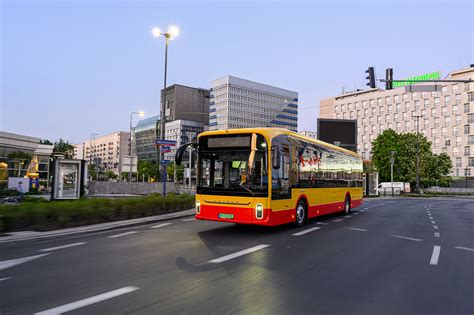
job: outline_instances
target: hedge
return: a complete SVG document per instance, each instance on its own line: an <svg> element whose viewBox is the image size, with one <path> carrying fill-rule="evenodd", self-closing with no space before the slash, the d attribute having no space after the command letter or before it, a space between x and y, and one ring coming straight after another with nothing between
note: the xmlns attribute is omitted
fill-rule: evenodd
<svg viewBox="0 0 474 315"><path fill-rule="evenodd" d="M17 205L4 205L0 206L0 232L6 232L24 230L46 231L50 230L94 224L98 223L129 219L161 214L185 210L194 207L194 197L186 194L180 195L175 195L171 194L165 197L158 195L154 195L143 197L136 197L116 199L96 198L98 199L83 199L71 201L29 202L24 202Z"/></svg>

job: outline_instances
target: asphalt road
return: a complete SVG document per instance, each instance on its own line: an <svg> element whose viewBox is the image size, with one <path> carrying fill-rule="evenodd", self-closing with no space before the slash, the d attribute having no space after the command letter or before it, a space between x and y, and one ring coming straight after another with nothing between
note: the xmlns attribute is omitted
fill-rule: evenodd
<svg viewBox="0 0 474 315"><path fill-rule="evenodd" d="M0 245L0 314L56 314L67 312L74 314L218 314L229 313L262 314L474 314L474 199L403 198L368 200L350 216L334 215L313 220L301 228L286 226L271 228L238 226L231 224L182 219L85 235L49 240L27 241Z"/></svg>

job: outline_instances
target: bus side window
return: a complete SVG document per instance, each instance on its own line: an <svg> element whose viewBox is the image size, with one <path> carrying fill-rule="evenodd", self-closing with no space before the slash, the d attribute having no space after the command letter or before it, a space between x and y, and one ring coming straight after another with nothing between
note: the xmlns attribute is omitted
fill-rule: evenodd
<svg viewBox="0 0 474 315"><path fill-rule="evenodd" d="M281 154L280 159L280 163L279 168L272 168L272 199L286 199L291 197L290 188L290 182L289 178L290 172L290 148L288 138L285 134L274 138L272 145L278 146Z"/></svg>

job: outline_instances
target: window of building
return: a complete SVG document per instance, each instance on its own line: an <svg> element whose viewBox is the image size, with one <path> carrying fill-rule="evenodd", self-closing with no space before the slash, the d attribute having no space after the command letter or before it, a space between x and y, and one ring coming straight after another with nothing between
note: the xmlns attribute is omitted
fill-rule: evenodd
<svg viewBox="0 0 474 315"><path fill-rule="evenodd" d="M408 100L408 94L406 93L405 92L402 96L403 101L404 101Z"/></svg>
<svg viewBox="0 0 474 315"><path fill-rule="evenodd" d="M464 169L465 176L471 176L471 172L469 168L465 168L467 169Z"/></svg>
<svg viewBox="0 0 474 315"><path fill-rule="evenodd" d="M405 111L408 111L406 112L410 111L410 107L411 107L409 102L408 102L406 103L405 104Z"/></svg>
<svg viewBox="0 0 474 315"><path fill-rule="evenodd" d="M469 135L468 138L468 144L474 144L474 135Z"/></svg>
<svg viewBox="0 0 474 315"><path fill-rule="evenodd" d="M407 131L411 129L411 122L410 121L406 121L405 124L405 128Z"/></svg>
<svg viewBox="0 0 474 315"><path fill-rule="evenodd" d="M456 139L456 146L458 146L462 145L462 137L461 136L457 136Z"/></svg>
<svg viewBox="0 0 474 315"><path fill-rule="evenodd" d="M450 116L446 116L445 119L445 124L446 126L450 125Z"/></svg>
<svg viewBox="0 0 474 315"><path fill-rule="evenodd" d="M424 102L424 108L428 108L430 106L430 102L429 99L425 99Z"/></svg>
<svg viewBox="0 0 474 315"><path fill-rule="evenodd" d="M415 107L415 110L419 110L420 108L420 103L417 99L414 103Z"/></svg>
<svg viewBox="0 0 474 315"><path fill-rule="evenodd" d="M437 113L436 112L436 108L433 108L431 111L431 116L434 117L435 117Z"/></svg>
<svg viewBox="0 0 474 315"><path fill-rule="evenodd" d="M465 103L464 106L464 113L469 113L470 111L470 105L469 103Z"/></svg>
<svg viewBox="0 0 474 315"><path fill-rule="evenodd" d="M464 149L464 156L470 156L470 146L465 146Z"/></svg>
<svg viewBox="0 0 474 315"><path fill-rule="evenodd" d="M387 105L391 104L391 97L389 96L388 95L385 99L385 101Z"/></svg>
<svg viewBox="0 0 474 315"><path fill-rule="evenodd" d="M453 114L457 114L459 109L458 106L459 105L453 105L452 108L452 112Z"/></svg>
<svg viewBox="0 0 474 315"><path fill-rule="evenodd" d="M467 117L468 118L467 121L469 123L474 123L474 113L472 114L468 114Z"/></svg>
<svg viewBox="0 0 474 315"><path fill-rule="evenodd" d="M447 115L448 111L448 110L447 106L443 106L442 109L442 114L443 116Z"/></svg>
<svg viewBox="0 0 474 315"><path fill-rule="evenodd" d="M418 93L417 92L413 92L412 95L412 99L417 99L418 97Z"/></svg>
<svg viewBox="0 0 474 315"><path fill-rule="evenodd" d="M440 118L438 117L437 116L434 120L434 127L439 127L440 123Z"/></svg>
<svg viewBox="0 0 474 315"><path fill-rule="evenodd" d="M399 95L398 94L394 96L394 101L397 102L399 101Z"/></svg>
<svg viewBox="0 0 474 315"><path fill-rule="evenodd" d="M401 111L401 105L402 104L398 103L396 105L396 111L399 112Z"/></svg>
<svg viewBox="0 0 474 315"><path fill-rule="evenodd" d="M447 136L447 129L448 128L444 127L442 129L442 136Z"/></svg>
<svg viewBox="0 0 474 315"><path fill-rule="evenodd" d="M427 118L424 119L424 123L425 129L428 125L429 127L429 123L431 121Z"/></svg>
<svg viewBox="0 0 474 315"><path fill-rule="evenodd" d="M445 146L450 146L450 138L446 138L445 141Z"/></svg>
<svg viewBox="0 0 474 315"><path fill-rule="evenodd" d="M443 86L442 89L442 94L445 95L448 93L448 89L447 86Z"/></svg>
<svg viewBox="0 0 474 315"><path fill-rule="evenodd" d="M388 105L388 112L392 112L392 105Z"/></svg>
<svg viewBox="0 0 474 315"><path fill-rule="evenodd" d="M444 98L444 102L446 106L447 105L450 103L450 95L446 95Z"/></svg>
<svg viewBox="0 0 474 315"><path fill-rule="evenodd" d="M458 133L458 127L456 126L455 125L452 129L452 133L453 135L457 135Z"/></svg>
<svg viewBox="0 0 474 315"><path fill-rule="evenodd" d="M470 90L470 84L468 83L464 83L464 91L466 92Z"/></svg>
<svg viewBox="0 0 474 315"><path fill-rule="evenodd" d="M456 118L456 124L459 125L462 123L462 116L461 115L457 115Z"/></svg>
<svg viewBox="0 0 474 315"><path fill-rule="evenodd" d="M339 107L337 104L335 107L335 112L338 113L339 111Z"/></svg>
<svg viewBox="0 0 474 315"><path fill-rule="evenodd" d="M469 157L468 164L468 166L474 166L474 157Z"/></svg>
<svg viewBox="0 0 474 315"><path fill-rule="evenodd" d="M440 102L439 96L438 98L437 96L434 100L434 104L435 106L439 106Z"/></svg>
<svg viewBox="0 0 474 315"><path fill-rule="evenodd" d="M455 98L455 103L457 104L461 104L462 102L462 98L461 94L457 94Z"/></svg>
<svg viewBox="0 0 474 315"><path fill-rule="evenodd" d="M396 130L399 131L401 130L401 122L397 122L396 125Z"/></svg>
<svg viewBox="0 0 474 315"><path fill-rule="evenodd" d="M457 93L458 89L459 89L458 84L454 84L452 87L452 92L453 94Z"/></svg>

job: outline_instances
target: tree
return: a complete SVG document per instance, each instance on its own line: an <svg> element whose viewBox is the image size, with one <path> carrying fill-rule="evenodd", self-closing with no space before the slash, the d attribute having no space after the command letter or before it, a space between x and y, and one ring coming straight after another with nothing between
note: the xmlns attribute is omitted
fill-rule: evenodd
<svg viewBox="0 0 474 315"><path fill-rule="evenodd" d="M180 182L183 180L184 176L184 167L182 164L176 167L176 180ZM172 180L170 181L174 181L175 163L172 163L167 166L167 171L168 177Z"/></svg>
<svg viewBox="0 0 474 315"><path fill-rule="evenodd" d="M40 139L40 144L50 145L54 145L53 144L50 140L46 139L42 139L41 141Z"/></svg>
<svg viewBox="0 0 474 315"><path fill-rule="evenodd" d="M58 152L63 153L66 159L72 159L74 155L74 145L70 144L68 141L64 141L61 137L58 142L57 140L54 144L54 152Z"/></svg>
<svg viewBox="0 0 474 315"><path fill-rule="evenodd" d="M159 177L160 172L159 171L159 166L155 163L149 162L151 161L142 160L138 162L137 171L138 169L138 179L144 178L143 177L143 176L148 180L152 179L156 181Z"/></svg>
<svg viewBox="0 0 474 315"><path fill-rule="evenodd" d="M111 170L107 170L106 173L106 175L109 180L112 179L117 179L118 177L118 175L114 172Z"/></svg>
<svg viewBox="0 0 474 315"><path fill-rule="evenodd" d="M450 180L447 176L450 172L452 168L452 163L448 155L444 153L437 155L432 153L431 148L431 144L425 136L421 134L411 133L397 133L391 129L387 129L372 142L372 161L379 172L380 181L385 182L390 181L390 165L391 151L395 151L394 181L409 182L413 184L416 182L416 172L417 140L419 143L419 166L420 182L423 186L434 185L439 182L449 184Z"/></svg>

